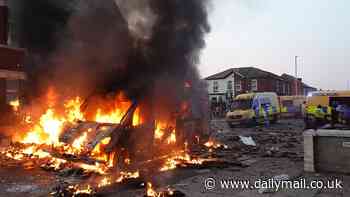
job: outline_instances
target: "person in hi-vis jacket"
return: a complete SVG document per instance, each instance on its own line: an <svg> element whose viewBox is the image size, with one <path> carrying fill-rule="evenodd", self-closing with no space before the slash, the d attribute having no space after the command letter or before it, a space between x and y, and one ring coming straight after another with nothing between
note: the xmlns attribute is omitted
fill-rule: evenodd
<svg viewBox="0 0 350 197"><path fill-rule="evenodd" d="M260 108L260 104L258 99L257 98L253 100L252 107L255 113L255 119L257 125L258 123Z"/></svg>
<svg viewBox="0 0 350 197"><path fill-rule="evenodd" d="M264 105L263 103L264 115L264 122L266 127L269 127L270 126L269 115L270 105L269 103L265 103Z"/></svg>

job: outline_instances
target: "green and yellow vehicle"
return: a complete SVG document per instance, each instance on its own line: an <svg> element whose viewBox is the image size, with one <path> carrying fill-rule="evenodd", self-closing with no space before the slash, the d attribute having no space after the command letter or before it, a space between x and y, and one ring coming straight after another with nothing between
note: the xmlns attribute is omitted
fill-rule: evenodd
<svg viewBox="0 0 350 197"><path fill-rule="evenodd" d="M226 115L226 120L229 125L233 126L241 124L258 123L263 123L265 119L266 113L268 117L272 123L277 121L280 114L280 109L277 94L272 92L263 92L259 93L250 93L238 95L234 100L233 105L230 111Z"/></svg>
<svg viewBox="0 0 350 197"><path fill-rule="evenodd" d="M350 96L350 91L318 91L310 93L308 96L305 107L305 119L304 117L306 128L316 128L324 125L330 123L349 123L350 117L349 118Z"/></svg>

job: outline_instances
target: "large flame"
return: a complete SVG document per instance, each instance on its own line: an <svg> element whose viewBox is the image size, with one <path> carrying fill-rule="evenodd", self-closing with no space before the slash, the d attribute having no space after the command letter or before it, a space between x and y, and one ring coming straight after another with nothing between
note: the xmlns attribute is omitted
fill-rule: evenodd
<svg viewBox="0 0 350 197"><path fill-rule="evenodd" d="M59 137L63 129L65 124L69 123L73 123L79 120L82 121L87 120L84 113L81 110L82 100L79 96L65 101L63 106L64 108L64 112L58 112L55 107L57 104L56 100L58 96L53 89L49 89L47 96L47 105L48 107L44 114L40 117L38 122L32 126L29 132L27 132L21 141L22 143L31 144L41 144L54 145L58 146L62 144L59 143ZM128 101L117 101L113 104L114 108L113 109L109 109L105 111L99 108L96 110L95 114L94 119L89 121L95 121L101 123L119 123L122 118L132 103ZM135 126L141 124L142 120L140 116L140 111L138 107L135 112L133 118L133 125ZM80 138L75 140L73 144L73 148L79 149L82 147L84 140L82 139L86 139L86 132ZM25 120L31 120L26 122L31 123L33 119L28 115Z"/></svg>
<svg viewBox="0 0 350 197"><path fill-rule="evenodd" d="M165 128L167 127L167 124L163 122L157 122L155 132L155 139L161 139L163 137Z"/></svg>
<svg viewBox="0 0 350 197"><path fill-rule="evenodd" d="M63 128L64 122L67 120L58 117L55 113L54 109L50 108L49 108L44 115L41 116L40 119L39 123L34 126L30 132L28 132L22 141L22 143L35 144L41 144L54 145L59 143L59 136Z"/></svg>
<svg viewBox="0 0 350 197"><path fill-rule="evenodd" d="M58 105L57 99L58 97L54 90L50 89L46 97L46 106L48 107L36 122L30 115L26 116L26 123L31 124L29 131L25 133L20 142L25 144L29 144L33 145L32 149L25 150L25 153L13 154L15 155L9 154L10 157L19 160L23 158L25 154L30 153L30 155L36 155L50 157L52 156L46 152L34 148L34 145L48 145L59 148L69 154L79 154L84 152L84 148L86 144L90 130L88 130L75 139L71 145L64 144L59 141L59 138L65 127L65 125L74 124L78 121L83 121L87 120L86 116L81 110L82 100L79 96L72 99L67 99L63 104L63 111ZM94 119L90 120L101 123L119 123L122 118L132 103L128 101L119 101L117 98L113 105L107 105L110 106L114 106L114 108L103 111L102 109L98 108L95 113ZM117 156L113 153L109 154L103 152L103 147L106 146L112 138L108 137L104 139L92 150L91 155L95 160L107 162L109 167L113 167L113 159ZM80 165L82 168L100 173L104 173L106 169L105 169L98 163L95 165ZM140 116L140 109L137 108L133 117L133 125L136 126L142 123L142 120ZM52 161L53 165L58 168L60 164L66 162L62 160L54 159Z"/></svg>
<svg viewBox="0 0 350 197"><path fill-rule="evenodd" d="M51 147L63 153L74 155L83 155L86 153L84 149L88 142L89 134L92 130L88 129L75 138L71 145L60 142L59 138L66 127L73 125L77 125L78 121L92 121L100 123L109 123L118 124L132 104L132 102L127 100L117 98L112 103L108 101L103 101L98 105L94 106L93 112L86 113L80 109L84 101L80 97L76 97L65 100L61 107L57 101L58 96L52 88L48 92L45 103L41 107L46 106L43 114L36 118L33 114L27 115L26 113L25 121L29 129L25 132L20 141L21 143L26 144L26 148L15 151L8 150L2 153L11 158L17 160L22 160L26 158L37 159L44 159L49 167L57 170L64 168L69 162L64 159L54 157L54 155L41 147ZM96 160L95 164L91 165L80 163L74 166L106 176L109 169L113 167L118 156L115 152L109 153L105 153L103 148L111 142L111 137L107 137L95 146L93 150L88 152L90 157ZM155 143L166 148L172 148L176 144L176 131L174 121L156 120L154 135ZM163 171L172 170L182 163L195 164L200 164L204 161L191 158L186 151L174 150L171 155L164 157L164 164L158 170ZM124 179L137 178L140 176L138 171L134 172L121 172L117 178L112 179L108 177L103 178L98 185L98 187L103 187L110 184L122 182ZM139 107L135 109L132 121L132 126L137 126L143 123ZM152 186L149 182L147 192L150 197L160 195L153 190ZM125 157L125 165L131 165L131 159ZM81 192L91 192L89 188ZM209 142L206 146L213 146Z"/></svg>
<svg viewBox="0 0 350 197"><path fill-rule="evenodd" d="M64 105L64 106L66 110L67 117L67 121L72 122L73 122L77 120L85 120L84 114L81 112L80 108L82 104L82 101L80 97L76 97L75 99L68 100Z"/></svg>

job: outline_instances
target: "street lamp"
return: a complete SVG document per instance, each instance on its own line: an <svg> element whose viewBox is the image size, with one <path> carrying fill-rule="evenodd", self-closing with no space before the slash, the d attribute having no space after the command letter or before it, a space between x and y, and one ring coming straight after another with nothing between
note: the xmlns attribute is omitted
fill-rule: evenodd
<svg viewBox="0 0 350 197"><path fill-rule="evenodd" d="M294 58L295 62L295 95L298 95L298 56L295 56L295 60Z"/></svg>
<svg viewBox="0 0 350 197"><path fill-rule="evenodd" d="M298 61L297 63L298 59L298 56L295 56L295 78L298 78Z"/></svg>

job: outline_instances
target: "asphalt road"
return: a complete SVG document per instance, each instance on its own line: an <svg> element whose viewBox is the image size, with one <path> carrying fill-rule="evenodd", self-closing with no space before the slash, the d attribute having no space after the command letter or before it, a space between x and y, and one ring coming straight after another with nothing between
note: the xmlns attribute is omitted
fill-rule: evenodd
<svg viewBox="0 0 350 197"><path fill-rule="evenodd" d="M226 147L214 150L210 153L212 157L231 161L233 165L204 166L200 168L181 168L171 171L154 174L149 177L157 189L161 190L170 187L179 191L191 197L195 197L210 196L214 197L221 196L253 197L257 196L286 197L317 197L350 196L350 188L348 184L350 181L350 176L333 174L309 174L303 172L303 143L302 139L303 125L302 120L282 120L268 128L258 127L241 127L231 128L222 120L214 120L211 122L212 134L211 139L226 145ZM76 182L84 182L84 180L68 177L61 177L52 172L47 172L39 168L34 168L26 171L24 164L0 156L1 165L0 172L0 196L12 197L33 196L37 197L42 196L48 196L53 187L61 181ZM281 189L277 191L257 189L252 187L246 188L223 188L222 184L224 180L241 181L249 181L250 184L255 184L259 181L266 181L277 176L288 176L288 180L295 180L304 179L308 183L314 180L338 180L342 181L343 189L317 189L295 188ZM142 180L136 180L126 183L110 186L99 191L102 196L144 196L145 190L142 184ZM242 143L239 136L252 137L257 146L248 146Z"/></svg>

